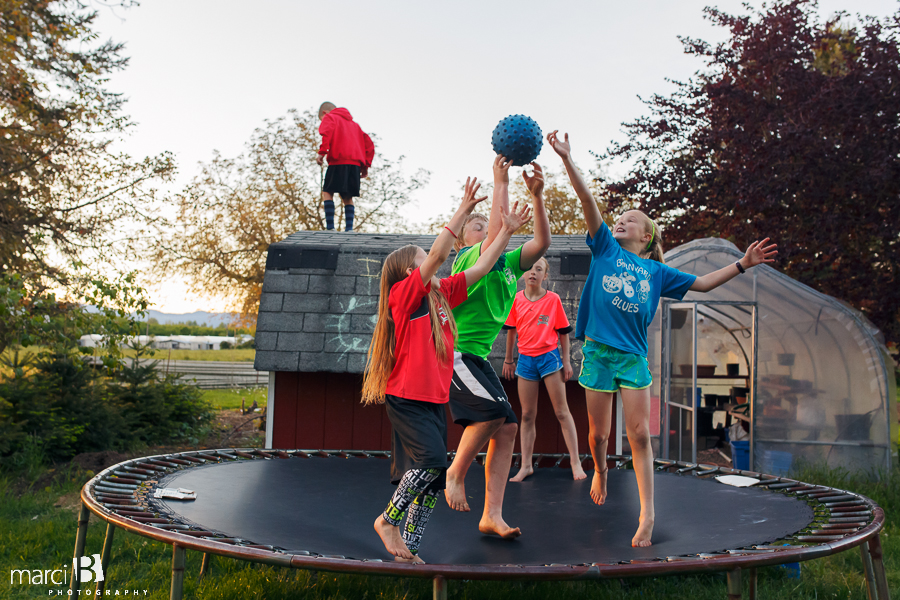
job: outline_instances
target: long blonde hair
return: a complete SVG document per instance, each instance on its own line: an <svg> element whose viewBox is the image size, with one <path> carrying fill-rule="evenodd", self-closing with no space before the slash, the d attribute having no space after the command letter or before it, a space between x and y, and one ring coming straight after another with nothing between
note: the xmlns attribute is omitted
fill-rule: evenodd
<svg viewBox="0 0 900 600"><path fill-rule="evenodd" d="M480 220L484 222L486 226L490 223L488 219L484 214L473 212L467 216L459 232L456 237L456 241L454 243L454 249L458 251L466 246L465 239L465 231L470 222L476 220Z"/></svg>
<svg viewBox="0 0 900 600"><path fill-rule="evenodd" d="M388 380L395 366L396 330L389 304L389 294L393 285L408 277L406 270L415 268L415 258L419 248L413 245L408 245L392 252L385 260L381 273L380 294L376 325L369 348L361 398L364 404L383 403ZM441 312L448 318L454 341L457 335L457 329L454 317L447 300L438 288L432 285L428 295L429 313L437 361L442 363L452 359L451 350L444 337L441 320Z"/></svg>
<svg viewBox="0 0 900 600"><path fill-rule="evenodd" d="M658 225L644 213L640 211L635 211L640 213L645 218L645 229L647 233L651 233L651 239L647 247L644 248L639 256L646 258L665 264L662 234Z"/></svg>

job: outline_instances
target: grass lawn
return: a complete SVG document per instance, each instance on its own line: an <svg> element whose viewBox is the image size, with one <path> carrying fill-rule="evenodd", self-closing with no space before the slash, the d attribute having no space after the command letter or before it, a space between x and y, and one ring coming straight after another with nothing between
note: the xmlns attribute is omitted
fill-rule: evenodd
<svg viewBox="0 0 900 600"><path fill-rule="evenodd" d="M202 390L203 399L209 402L215 409L239 409L243 400L245 407L249 408L255 400L260 408L265 407L267 400L267 387L260 387L258 388L232 389L222 389Z"/></svg>
<svg viewBox="0 0 900 600"><path fill-rule="evenodd" d="M151 358L162 361L169 360L214 361L239 362L253 362L255 357L255 349L249 349L199 350L194 350L178 349L179 350L155 350ZM123 349L124 356L132 356L134 351L130 349Z"/></svg>
<svg viewBox="0 0 900 600"><path fill-rule="evenodd" d="M0 597L18 599L47 597L52 586L8 584L4 575L11 569L55 569L70 564L74 543L78 490L91 473L58 469L49 485L46 480L27 490L18 481L0 480L0 572L5 580L0 585ZM431 599L431 581L421 580L338 575L256 565L214 556L209 577L197 582L202 554L188 551L184 586L185 598L236 600L255 598L270 600L295 598L330 600L339 598L393 600ZM560 583L449 582L450 599L541 600L550 597L560 600L678 598L697 600L725 598L725 578L723 574L695 576L671 576L658 578ZM860 553L856 549L830 557L803 563L800 579L790 578L783 569L772 567L759 569L759 598L818 600L828 598L867 600ZM140 598L161 599L169 598L171 547L117 529L113 546L112 563L106 575L108 591L140 590ZM803 476L808 480L851 489L874 498L888 513L888 525L882 535L889 588L896 594L900 587L900 530L895 519L900 509L900 469L896 468L893 474L879 483L855 481L839 473L820 472ZM99 553L102 547L105 524L92 514L85 553ZM360 535L375 535L369 530Z"/></svg>

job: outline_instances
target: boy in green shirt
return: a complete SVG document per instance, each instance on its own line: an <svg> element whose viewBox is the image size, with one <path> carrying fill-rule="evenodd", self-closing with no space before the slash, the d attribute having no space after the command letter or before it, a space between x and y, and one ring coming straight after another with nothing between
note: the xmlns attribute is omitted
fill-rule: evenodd
<svg viewBox="0 0 900 600"><path fill-rule="evenodd" d="M465 476L477 453L488 443L485 465L486 491L484 510L479 526L481 532L511 539L521 535L520 529L508 526L502 516L502 506L517 430L517 420L499 379L487 359L493 344L509 314L517 291L517 280L545 254L551 242L549 224L542 197L544 182L541 167L533 162L534 175L523 174L526 185L533 198L534 237L517 249L502 255L488 274L468 289L468 299L453 310L457 325L458 337L454 354L454 371L449 404L453 421L465 427L456 455L447 472L446 498L452 509L469 512L464 485ZM502 224L502 214L509 211L508 187L510 161L498 154L493 167L494 179L493 204L489 222L482 215L471 214L457 237L458 254L452 268L453 274L466 270L496 238Z"/></svg>

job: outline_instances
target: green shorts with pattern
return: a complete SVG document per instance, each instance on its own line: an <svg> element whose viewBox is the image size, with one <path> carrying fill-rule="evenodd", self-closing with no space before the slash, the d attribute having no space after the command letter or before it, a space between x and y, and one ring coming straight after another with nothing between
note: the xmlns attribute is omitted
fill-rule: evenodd
<svg viewBox="0 0 900 600"><path fill-rule="evenodd" d="M580 385L588 390L613 393L621 388L632 389L643 389L649 387L652 383L652 377L649 368L647 358L636 354L625 352L596 341L586 340L582 349L583 355L582 367L578 380Z"/></svg>

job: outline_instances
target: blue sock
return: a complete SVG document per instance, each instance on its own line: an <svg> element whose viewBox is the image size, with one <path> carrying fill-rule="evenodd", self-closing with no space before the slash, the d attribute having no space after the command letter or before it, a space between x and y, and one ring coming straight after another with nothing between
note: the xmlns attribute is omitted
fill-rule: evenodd
<svg viewBox="0 0 900 600"><path fill-rule="evenodd" d="M335 230L334 221L335 208L333 200L325 200L324 203L326 222L326 230Z"/></svg>
<svg viewBox="0 0 900 600"><path fill-rule="evenodd" d="M345 231L349 232L353 230L353 222L354 218L355 206L353 205L345 205L344 210L346 223L346 227Z"/></svg>

